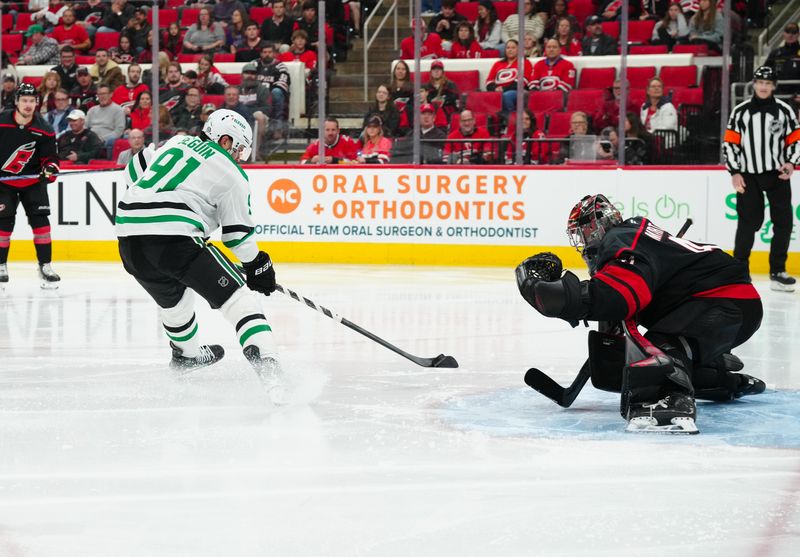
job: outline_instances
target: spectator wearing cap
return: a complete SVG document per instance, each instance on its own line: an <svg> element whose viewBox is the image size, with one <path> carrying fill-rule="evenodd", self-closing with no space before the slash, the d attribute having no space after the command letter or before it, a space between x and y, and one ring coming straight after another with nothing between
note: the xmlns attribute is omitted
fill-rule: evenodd
<svg viewBox="0 0 800 557"><path fill-rule="evenodd" d="M604 33L602 29L602 21L599 16L593 15L587 17L585 23L585 35L582 41L582 51L584 56L594 56L613 55L617 53L617 45L615 40L610 36Z"/></svg>
<svg viewBox="0 0 800 557"><path fill-rule="evenodd" d="M438 34L442 40L442 50L449 51L456 36L456 28L460 22L467 22L466 17L460 14L455 11L456 0L442 0L440 13L430 20L428 27L428 32Z"/></svg>
<svg viewBox="0 0 800 557"><path fill-rule="evenodd" d="M547 91L552 90L558 90L569 93L575 85L576 71L574 65L568 60L561 56L561 47L557 38L551 38L545 42L545 57L534 65L532 78L529 86L531 90Z"/></svg>
<svg viewBox="0 0 800 557"><path fill-rule="evenodd" d="M287 62L298 61L304 63L305 69L306 84L310 84L313 79L317 65L317 55L315 51L307 49L308 37L305 31L298 29L292 33L292 41L290 49L277 57L282 62Z"/></svg>
<svg viewBox="0 0 800 557"><path fill-rule="evenodd" d="M262 40L277 45L277 50L279 54L289 50L293 31L294 23L290 18L286 16L286 4L285 0L273 0L272 5L273 13L272 17L263 21L261 27L261 36Z"/></svg>
<svg viewBox="0 0 800 557"><path fill-rule="evenodd" d="M125 78L119 65L111 59L107 50L101 48L96 51L95 56L95 64L89 67L89 72L95 82L99 85L107 85L112 91L125 83Z"/></svg>
<svg viewBox="0 0 800 557"><path fill-rule="evenodd" d="M244 39L241 44L235 50L235 62L249 62L256 61L259 57L261 48L266 43L261 39L258 23L250 21L246 26L244 32Z"/></svg>
<svg viewBox="0 0 800 557"><path fill-rule="evenodd" d="M534 13L534 6L532 0L524 0L524 10L523 21L525 34L531 34L538 42L544 34L546 19L546 14L540 14ZM501 39L504 44L509 40L514 39L520 42L522 38L520 30L520 22L518 13L513 13L506 18L501 28Z"/></svg>
<svg viewBox="0 0 800 557"><path fill-rule="evenodd" d="M431 103L421 104L420 125L420 162L423 164L441 164L442 160L442 150L444 146L443 140L447 138L447 134L445 130L435 125L436 115L436 109Z"/></svg>
<svg viewBox="0 0 800 557"><path fill-rule="evenodd" d="M121 152L118 156L116 163L121 166L125 166L131 159L135 155L144 149L145 137L144 132L140 129L134 128L129 132L128 137L129 148Z"/></svg>
<svg viewBox="0 0 800 557"><path fill-rule="evenodd" d="M382 119L376 115L369 118L367 121L357 145L357 154L356 161L362 164L385 164L389 162L392 145L392 140L384 136Z"/></svg>
<svg viewBox="0 0 800 557"><path fill-rule="evenodd" d="M13 74L7 73L3 74L2 90L0 94L0 110L13 109L15 106L16 79Z"/></svg>
<svg viewBox="0 0 800 557"><path fill-rule="evenodd" d="M18 65L54 65L59 63L59 46L56 40L50 37L45 36L43 27L39 24L35 24L30 26L24 35L28 40L28 48L22 52L17 62Z"/></svg>
<svg viewBox="0 0 800 557"><path fill-rule="evenodd" d="M58 140L58 159L81 163L88 163L91 159L105 159L104 144L97 134L85 127L86 114L78 109L73 109L67 117L69 128Z"/></svg>
<svg viewBox="0 0 800 557"><path fill-rule="evenodd" d="M149 87L141 81L142 71L141 66L134 64L129 64L127 74L126 83L114 89L112 96L112 101L120 106L129 113L132 106L142 91L149 91Z"/></svg>
<svg viewBox="0 0 800 557"><path fill-rule="evenodd" d="M91 41L88 33L84 27L76 23L76 12L69 8L63 11L61 18L61 24L56 26L53 30L52 37L58 43L60 47L70 46L72 49L83 52L89 49L91 45Z"/></svg>
<svg viewBox="0 0 800 557"><path fill-rule="evenodd" d="M73 108L70 104L70 100L69 93L63 88L58 88L54 95L55 107L46 113L45 118L48 123L52 127L56 134L56 140L68 130L68 124L67 117Z"/></svg>
<svg viewBox="0 0 800 557"><path fill-rule="evenodd" d="M420 59L433 59L445 57L445 53L442 47L442 39L437 33L429 33L427 28L422 21L421 26L421 44L419 54ZM414 50L415 42L413 32L415 28L417 20L412 20L412 35L401 40L401 59L415 59L415 54Z"/></svg>
<svg viewBox="0 0 800 557"><path fill-rule="evenodd" d="M456 85L446 77L442 60L435 60L431 63L430 70L429 81L424 84L421 92L422 102L427 102L432 104L443 111L448 121L454 113L458 111L460 94Z"/></svg>
<svg viewBox="0 0 800 557"><path fill-rule="evenodd" d="M216 106L212 103L207 103L202 106L200 113L200 121L198 125L197 134L201 130L208 119L209 115L216 110Z"/></svg>
<svg viewBox="0 0 800 557"><path fill-rule="evenodd" d="M779 47L771 51L764 65L768 66L774 69L779 80L779 84L777 93L785 93L789 91L780 87L780 80L800 80L800 41L798 40L800 36L800 30L796 22L790 22L785 25L783 32L784 43ZM788 86L792 88L796 91L800 91L800 87L796 85Z"/></svg>
<svg viewBox="0 0 800 557"><path fill-rule="evenodd" d="M76 80L77 84L70 90L71 104L77 108L85 112L98 103L96 86L90 75L88 68L84 67L79 67L76 71Z"/></svg>
<svg viewBox="0 0 800 557"><path fill-rule="evenodd" d="M486 140L491 139L486 129L476 126L474 114L469 110L465 110L460 113L459 127L448 135L443 151L444 162L452 164L482 164L492 160L493 147L489 141L480 141L474 142L474 140Z"/></svg>
<svg viewBox="0 0 800 557"><path fill-rule="evenodd" d="M85 124L88 128L96 133L105 143L109 153L110 153L115 140L121 137L126 128L126 119L125 114L122 108L111 100L111 89L106 85L99 85L97 91L98 104L87 111Z"/></svg>
<svg viewBox="0 0 800 557"><path fill-rule="evenodd" d="M97 32L101 33L106 32L121 32L126 26L129 20L136 15L133 6L129 5L127 0L113 0L103 14L102 25L98 28Z"/></svg>
<svg viewBox="0 0 800 557"><path fill-rule="evenodd" d="M252 112L253 117L257 124L257 132L259 141L259 145L264 145L263 140L266 132L269 119L268 116L270 112L271 97L269 89L265 84L258 80L257 73L257 64L254 62L249 62L242 67L242 80L239 90L239 95L240 101Z"/></svg>
<svg viewBox="0 0 800 557"><path fill-rule="evenodd" d="M190 85L186 90L183 101L169 111L174 127L183 129L190 130L195 128L200 124L201 102L201 94L199 88Z"/></svg>
<svg viewBox="0 0 800 557"><path fill-rule="evenodd" d="M69 91L77 84L76 74L79 66L75 63L75 56L74 49L70 46L65 46L61 48L59 64L50 69L58 73L61 79L61 83L62 87Z"/></svg>
<svg viewBox="0 0 800 557"><path fill-rule="evenodd" d="M355 162L357 158L357 144L350 138L345 135L340 134L340 129L338 120L333 117L327 117L324 123L323 134L323 138L325 142L325 155L324 162L327 164L345 164ZM319 141L318 139L310 143L300 160L301 164L306 164L310 163L315 164L319 162Z"/></svg>
<svg viewBox="0 0 800 557"><path fill-rule="evenodd" d="M363 119L362 128L366 127L369 120L376 116L382 120L384 135L391 138L398 135L400 120L400 114L397 110L394 103L391 98L391 94L388 86L382 84L377 87L375 95L375 101L369 108Z"/></svg>

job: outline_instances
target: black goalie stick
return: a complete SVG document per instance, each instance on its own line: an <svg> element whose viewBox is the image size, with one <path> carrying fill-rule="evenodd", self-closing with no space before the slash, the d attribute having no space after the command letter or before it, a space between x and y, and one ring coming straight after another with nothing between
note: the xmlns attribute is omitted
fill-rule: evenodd
<svg viewBox="0 0 800 557"><path fill-rule="evenodd" d="M340 316L291 290L280 285L276 285L276 290L338 322L411 361L422 367L431 368L457 368L458 364L454 357L442 354L432 358L424 358L415 356L399 348L379 337L373 333Z"/></svg>
<svg viewBox="0 0 800 557"><path fill-rule="evenodd" d="M560 406L566 408L570 407L577 397L591 376L591 360L587 358L571 385L565 388L560 385L550 377L537 368L531 368L525 373L524 380L527 385L556 403ZM694 221L688 217L676 236L681 237L685 234Z"/></svg>

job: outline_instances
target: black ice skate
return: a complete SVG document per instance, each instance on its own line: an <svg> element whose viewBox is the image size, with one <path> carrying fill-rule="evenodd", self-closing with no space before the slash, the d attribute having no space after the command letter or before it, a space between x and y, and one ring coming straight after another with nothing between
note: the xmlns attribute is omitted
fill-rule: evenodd
<svg viewBox="0 0 800 557"><path fill-rule="evenodd" d="M655 403L635 403L630 406L628 413L628 425L625 431L632 432L644 432L693 434L700 433L695 424L696 412L696 407L693 397L678 393L673 393Z"/></svg>
<svg viewBox="0 0 800 557"><path fill-rule="evenodd" d="M244 347L243 352L246 358L254 368L274 404L279 405L287 403L287 399L284 381L284 374L281 366L277 358L274 354L261 355L259 348L253 345Z"/></svg>
<svg viewBox="0 0 800 557"><path fill-rule="evenodd" d="M195 357L189 357L183 356L183 350L171 341L170 343L172 350L172 358L170 364L170 368L184 374L215 363L224 357L224 349L219 345L203 345L199 347L199 355Z"/></svg>
<svg viewBox="0 0 800 557"><path fill-rule="evenodd" d="M8 270L7 263L0 263L0 291L4 290L4 289L7 284L9 280Z"/></svg>
<svg viewBox="0 0 800 557"><path fill-rule="evenodd" d="M784 271L776 273L770 273L770 288L774 291L792 292L795 290L796 280L794 277L789 276L787 272Z"/></svg>
<svg viewBox="0 0 800 557"><path fill-rule="evenodd" d="M38 272L40 280L40 285L42 289L57 289L59 281L61 280L59 275L54 272L50 263L40 263L39 265Z"/></svg>

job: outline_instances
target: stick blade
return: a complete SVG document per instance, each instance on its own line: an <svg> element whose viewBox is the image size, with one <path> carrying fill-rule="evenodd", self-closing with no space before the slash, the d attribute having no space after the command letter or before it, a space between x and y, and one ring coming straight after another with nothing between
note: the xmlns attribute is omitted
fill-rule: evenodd
<svg viewBox="0 0 800 557"><path fill-rule="evenodd" d="M531 368L525 373L524 380L527 385L551 400L560 406L565 407L569 407L574 400L565 400L565 393L566 389L560 385L547 375L536 368Z"/></svg>
<svg viewBox="0 0 800 557"><path fill-rule="evenodd" d="M454 357L447 355L441 354L434 358L430 367L443 368L458 368L459 364Z"/></svg>

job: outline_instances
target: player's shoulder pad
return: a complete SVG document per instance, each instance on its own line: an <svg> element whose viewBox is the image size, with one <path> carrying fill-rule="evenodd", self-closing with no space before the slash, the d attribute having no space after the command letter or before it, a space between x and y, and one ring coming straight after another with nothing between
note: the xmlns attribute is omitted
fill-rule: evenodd
<svg viewBox="0 0 800 557"><path fill-rule="evenodd" d="M638 241L638 238L642 233L648 221L645 217L638 216L627 219L620 224L612 228L606 233L601 242L598 253L598 268L601 268L604 264L613 259L622 251L634 249Z"/></svg>

